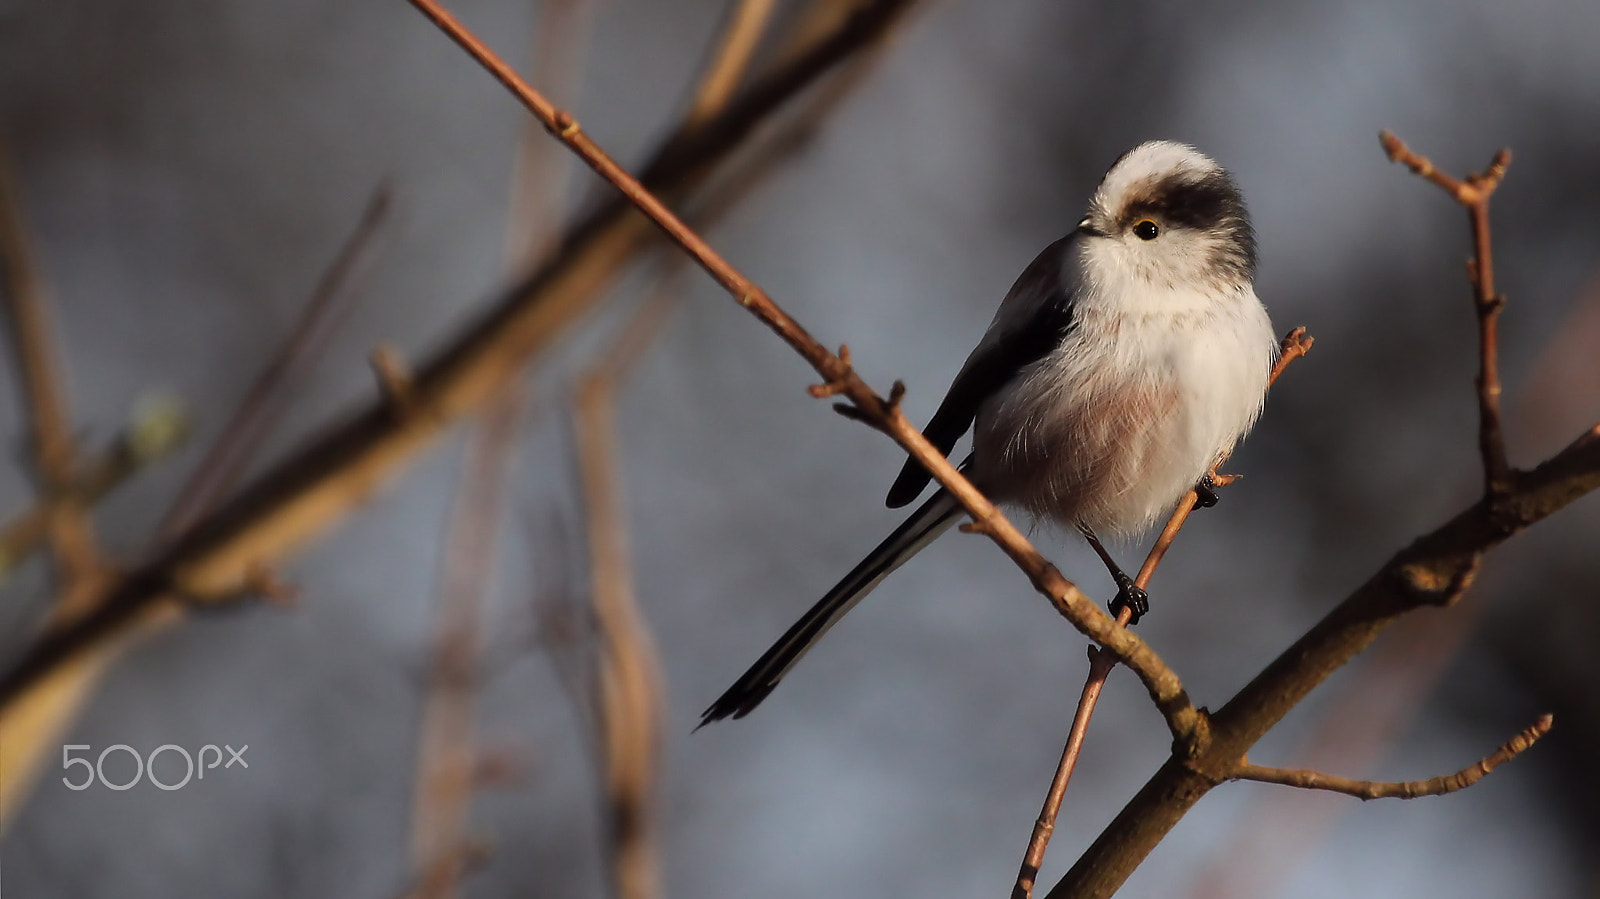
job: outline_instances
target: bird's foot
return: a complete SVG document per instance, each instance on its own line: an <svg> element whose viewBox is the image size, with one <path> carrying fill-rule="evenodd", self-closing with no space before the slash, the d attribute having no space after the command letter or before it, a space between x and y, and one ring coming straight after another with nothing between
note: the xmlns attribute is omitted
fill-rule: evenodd
<svg viewBox="0 0 1600 899"><path fill-rule="evenodd" d="M1128 626L1136 625L1149 610L1148 593L1119 571L1115 580L1120 592L1109 602L1109 609L1113 617L1119 617L1124 608L1130 609L1130 614Z"/></svg>

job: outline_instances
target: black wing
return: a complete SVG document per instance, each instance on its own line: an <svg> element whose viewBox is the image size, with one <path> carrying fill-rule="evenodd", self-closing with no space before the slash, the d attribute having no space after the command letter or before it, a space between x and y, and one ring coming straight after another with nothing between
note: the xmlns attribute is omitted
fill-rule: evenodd
<svg viewBox="0 0 1600 899"><path fill-rule="evenodd" d="M970 428L981 404L1011 380L1019 371L1048 354L1074 325L1074 300L1076 293L1076 269L1068 265L1075 242L1084 236L1077 230L1047 246L1028 266L1010 289L988 330L953 382L948 392L923 434L947 456L961 436ZM932 476L916 459L908 459L890 490L886 501L889 508L898 508L915 500Z"/></svg>

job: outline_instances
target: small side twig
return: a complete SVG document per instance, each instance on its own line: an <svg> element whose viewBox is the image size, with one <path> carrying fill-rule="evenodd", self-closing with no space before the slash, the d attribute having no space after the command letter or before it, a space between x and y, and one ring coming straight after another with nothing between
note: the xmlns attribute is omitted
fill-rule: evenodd
<svg viewBox="0 0 1600 899"><path fill-rule="evenodd" d="M1324 774L1313 770L1279 768L1243 762L1237 767L1230 779L1252 781L1346 794L1364 800L1383 798L1408 799L1452 793L1473 785L1500 765L1525 751L1552 729L1553 717L1548 713L1489 755L1453 774L1417 781L1395 782L1364 781Z"/></svg>
<svg viewBox="0 0 1600 899"><path fill-rule="evenodd" d="M1510 150L1504 148L1496 154L1485 171L1458 179L1436 168L1430 160L1414 152L1400 139L1387 130L1380 133L1380 142L1391 160L1405 165L1413 172L1443 189L1468 211L1475 254L1467 264L1479 327L1479 372L1476 382L1480 417L1479 443L1484 471L1486 495L1492 504L1499 504L1511 490L1514 473L1508 462L1501 422L1500 404L1501 388L1498 366L1498 318L1507 300L1495 291L1489 216L1490 199L1503 178L1511 160Z"/></svg>
<svg viewBox="0 0 1600 899"><path fill-rule="evenodd" d="M1338 684L1333 699L1317 713L1320 720L1285 754L1318 769L1341 768L1359 773L1370 770L1392 746L1400 730L1414 719L1418 708L1447 671L1479 624L1484 602L1459 604L1448 616L1413 617L1403 621L1369 652L1350 677ZM1295 791L1263 791L1238 818L1233 833L1190 882L1189 899L1223 899L1227 897L1280 895L1284 884L1328 836L1350 810L1346 805L1304 801L1308 797Z"/></svg>
<svg viewBox="0 0 1600 899"><path fill-rule="evenodd" d="M1105 683L1118 661L1114 654L1093 646L1088 649L1090 667L1058 766L1040 813L1035 822L1012 894L1013 899L1030 899L1065 794L1085 741L1089 724ZM1198 502L1198 493L1191 489L1180 500L1147 556L1133 583L1141 589L1147 588L1157 568ZM1269 377L1269 389L1291 362L1309 352L1314 342L1303 326L1291 330L1280 343L1280 351ZM1116 622L1119 627L1128 627L1133 609L1125 605L1119 612ZM1235 480L1233 476L1216 474L1213 467L1213 483L1223 487Z"/></svg>

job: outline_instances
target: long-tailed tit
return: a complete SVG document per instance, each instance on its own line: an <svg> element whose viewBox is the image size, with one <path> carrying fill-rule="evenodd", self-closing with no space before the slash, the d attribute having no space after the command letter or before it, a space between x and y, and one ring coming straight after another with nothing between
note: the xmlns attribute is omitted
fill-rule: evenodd
<svg viewBox="0 0 1600 899"><path fill-rule="evenodd" d="M1018 278L923 434L947 455L970 426L974 432L972 451L961 470L993 500L1022 507L1035 517L1078 528L1094 543L1096 532L1129 537L1145 530L1202 480L1256 421L1276 351L1272 325L1252 286L1257 260L1254 237L1238 188L1225 170L1190 146L1149 141L1125 153L1106 173L1077 228L1045 249ZM761 702L814 642L892 571L943 533L964 511L942 488L841 580L704 713L702 723L746 715ZM901 507L920 495L932 476L914 460L908 460L888 494L888 506ZM1119 601L1140 604L1143 595L1118 571Z"/></svg>

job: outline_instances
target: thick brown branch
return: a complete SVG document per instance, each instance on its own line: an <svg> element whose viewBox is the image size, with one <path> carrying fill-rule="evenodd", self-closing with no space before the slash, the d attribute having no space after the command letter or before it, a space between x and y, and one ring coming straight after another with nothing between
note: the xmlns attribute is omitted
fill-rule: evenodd
<svg viewBox="0 0 1600 899"><path fill-rule="evenodd" d="M1473 785L1501 764L1522 753L1550 731L1554 720L1547 714L1515 736L1494 752L1470 766L1452 774L1419 781L1393 782L1364 781L1324 774L1313 770L1277 768L1244 762L1238 766L1230 779L1245 780L1341 793L1365 800L1384 798L1408 799L1452 793Z"/></svg>
<svg viewBox="0 0 1600 899"><path fill-rule="evenodd" d="M1468 211L1475 254L1468 264L1479 328L1479 373L1476 380L1480 419L1479 440L1487 494L1495 500L1509 491L1513 474L1507 458L1500 413L1501 386L1498 368L1498 320L1505 303L1505 297L1496 293L1493 276L1493 258L1489 219L1489 201L1504 176L1511 159L1510 150L1500 150L1483 173L1470 174L1464 179L1457 179L1437 169L1430 160L1414 152L1392 133L1385 131L1380 133L1380 140L1390 159L1405 165L1415 173L1443 189Z"/></svg>

